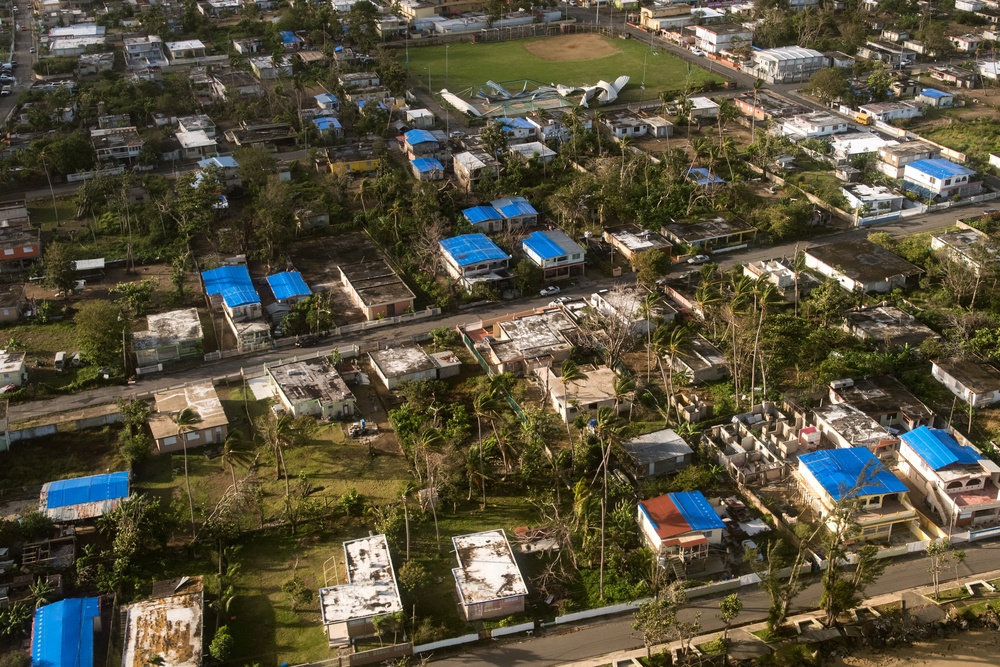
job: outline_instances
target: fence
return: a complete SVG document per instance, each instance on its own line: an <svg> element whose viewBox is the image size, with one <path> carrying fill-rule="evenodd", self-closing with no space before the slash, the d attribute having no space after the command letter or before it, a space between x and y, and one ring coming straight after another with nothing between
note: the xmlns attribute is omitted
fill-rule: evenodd
<svg viewBox="0 0 1000 667"><path fill-rule="evenodd" d="M554 621L556 625L608 615L616 614L634 610L650 598L645 598L639 600L593 609L575 612L556 617Z"/></svg>
<svg viewBox="0 0 1000 667"><path fill-rule="evenodd" d="M515 634L519 632L525 632L534 630L535 625L534 622L528 622L506 627L501 627L492 629L490 634L492 638Z"/></svg>
<svg viewBox="0 0 1000 667"><path fill-rule="evenodd" d="M393 645L354 653L347 656L346 663L352 667L362 665L381 663L385 661L412 655L414 651L412 643L406 643Z"/></svg>
<svg viewBox="0 0 1000 667"><path fill-rule="evenodd" d="M411 647L414 654L428 652L474 642L479 640L478 632L453 638L442 640L421 645L415 645Z"/></svg>

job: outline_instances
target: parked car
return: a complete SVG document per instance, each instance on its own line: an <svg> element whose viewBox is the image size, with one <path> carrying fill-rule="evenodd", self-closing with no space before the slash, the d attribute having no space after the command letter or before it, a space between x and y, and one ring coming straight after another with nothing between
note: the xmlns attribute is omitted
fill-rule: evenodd
<svg viewBox="0 0 1000 667"><path fill-rule="evenodd" d="M540 291L540 295L544 297L545 296L553 296L560 293L560 287L552 285L554 286L549 286L544 288Z"/></svg>
<svg viewBox="0 0 1000 667"><path fill-rule="evenodd" d="M9 85L3 85L0 89L0 96L7 96L11 94L12 92L12 87Z"/></svg>
<svg viewBox="0 0 1000 667"><path fill-rule="evenodd" d="M703 50L696 48L691 48L691 53L695 55L700 57L704 57L706 54Z"/></svg>
<svg viewBox="0 0 1000 667"><path fill-rule="evenodd" d="M710 261L710 257L706 255L700 254L692 257L687 260L687 263L693 265L702 264L706 263Z"/></svg>
<svg viewBox="0 0 1000 667"><path fill-rule="evenodd" d="M553 300L549 305L551 306L555 306L570 302L570 301L574 300L574 297L568 296L561 296Z"/></svg>
<svg viewBox="0 0 1000 667"><path fill-rule="evenodd" d="M297 336L295 343L295 347L311 347L319 344L320 341L318 336L309 334Z"/></svg>
<svg viewBox="0 0 1000 667"><path fill-rule="evenodd" d="M758 562L762 562L765 558L754 541L750 539L746 539L741 542L741 545L745 554L755 554L755 560Z"/></svg>

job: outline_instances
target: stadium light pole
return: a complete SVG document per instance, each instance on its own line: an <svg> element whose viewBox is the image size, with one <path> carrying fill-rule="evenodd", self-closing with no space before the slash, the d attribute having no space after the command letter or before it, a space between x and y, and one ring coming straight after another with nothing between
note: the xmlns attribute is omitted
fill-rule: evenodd
<svg viewBox="0 0 1000 667"><path fill-rule="evenodd" d="M449 59L448 55L449 53L450 45L446 45L446 88L448 84L448 83L449 75L448 77L449 65Z"/></svg>

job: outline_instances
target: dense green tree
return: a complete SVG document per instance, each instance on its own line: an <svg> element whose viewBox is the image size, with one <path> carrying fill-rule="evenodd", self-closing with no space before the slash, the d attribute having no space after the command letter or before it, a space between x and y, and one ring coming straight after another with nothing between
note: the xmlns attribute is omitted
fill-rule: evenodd
<svg viewBox="0 0 1000 667"><path fill-rule="evenodd" d="M231 634L227 625L223 625L217 629L209 648L209 652L212 657L217 660L223 662L230 658L236 646L235 638Z"/></svg>
<svg viewBox="0 0 1000 667"><path fill-rule="evenodd" d="M287 336L295 336L312 333L326 332L332 330L334 325L331 299L323 292L319 292L297 302L286 316L282 322L282 333Z"/></svg>
<svg viewBox="0 0 1000 667"><path fill-rule="evenodd" d="M132 319L144 316L147 312L151 303L154 291L158 285L158 280L153 278L137 281L118 283L109 290L109 294L117 296L115 303Z"/></svg>
<svg viewBox="0 0 1000 667"><path fill-rule="evenodd" d="M125 335L128 330L128 321L120 307L106 300L97 299L83 302L74 317L77 345L84 359L96 365L124 369L123 350Z"/></svg>
<svg viewBox="0 0 1000 667"><path fill-rule="evenodd" d="M375 46L378 36L377 26L378 18L378 10L376 6L367 0L359 0L351 6L347 16L348 29L347 34L348 39L356 49L362 52L367 52Z"/></svg>
<svg viewBox="0 0 1000 667"><path fill-rule="evenodd" d="M841 68L832 67L820 70L812 75L804 89L806 93L816 97L825 105L840 99L848 90L847 76Z"/></svg>
<svg viewBox="0 0 1000 667"><path fill-rule="evenodd" d="M44 273L43 283L48 287L59 291L66 295L70 294L76 283L75 272L72 259L70 257L67 246L57 241L54 241L46 247L42 260L42 266Z"/></svg>

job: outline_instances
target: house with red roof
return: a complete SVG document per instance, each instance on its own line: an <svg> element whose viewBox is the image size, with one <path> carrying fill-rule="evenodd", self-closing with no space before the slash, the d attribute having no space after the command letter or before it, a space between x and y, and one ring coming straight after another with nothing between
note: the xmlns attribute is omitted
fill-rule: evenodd
<svg viewBox="0 0 1000 667"><path fill-rule="evenodd" d="M670 493L638 503L638 519L644 540L659 557L677 558L684 562L707 557L710 545L721 546L724 524L719 515L700 491Z"/></svg>

